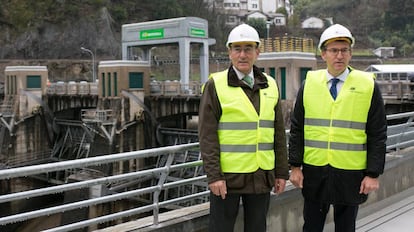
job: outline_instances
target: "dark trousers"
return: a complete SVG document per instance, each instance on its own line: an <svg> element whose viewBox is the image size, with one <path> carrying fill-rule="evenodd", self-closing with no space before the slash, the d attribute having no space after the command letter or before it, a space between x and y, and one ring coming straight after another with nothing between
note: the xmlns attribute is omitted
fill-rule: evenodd
<svg viewBox="0 0 414 232"><path fill-rule="evenodd" d="M329 210L330 204L326 204L305 200L303 213L304 221L303 232L322 232L324 227L325 223L326 216ZM359 205L354 206L333 204L334 214L335 232L355 232L355 223L358 211Z"/></svg>
<svg viewBox="0 0 414 232"><path fill-rule="evenodd" d="M264 194L227 194L224 200L219 196L215 196L214 194L210 194L210 203L209 232L233 232L235 223L239 208L241 199L243 204L244 218L244 232L266 232L266 219L269 207L270 193Z"/></svg>

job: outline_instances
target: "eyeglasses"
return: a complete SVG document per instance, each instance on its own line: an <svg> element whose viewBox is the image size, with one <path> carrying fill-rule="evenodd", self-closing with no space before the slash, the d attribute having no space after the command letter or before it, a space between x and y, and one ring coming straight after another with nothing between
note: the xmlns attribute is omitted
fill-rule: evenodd
<svg viewBox="0 0 414 232"><path fill-rule="evenodd" d="M347 48L337 49L339 48L332 48L328 49L324 49L333 55L335 55L335 56L339 54L340 51L342 55L348 55L350 53L351 49Z"/></svg>
<svg viewBox="0 0 414 232"><path fill-rule="evenodd" d="M252 46L241 47L239 46L233 46L235 47L231 47L232 52L239 54L243 52L242 51L246 54L250 54L253 53L253 52L256 48Z"/></svg>

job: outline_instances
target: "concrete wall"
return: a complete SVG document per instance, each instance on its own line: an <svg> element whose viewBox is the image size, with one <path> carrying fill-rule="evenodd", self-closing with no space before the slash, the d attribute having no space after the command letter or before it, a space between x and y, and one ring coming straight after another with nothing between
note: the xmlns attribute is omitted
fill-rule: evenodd
<svg viewBox="0 0 414 232"><path fill-rule="evenodd" d="M300 72L302 68L313 70L317 69L317 59L313 53L297 52L276 52L274 53L261 53L256 63L257 67L263 68L266 73L270 74L270 68L274 68L276 72L276 80L281 92L284 87L285 89L286 100L295 100L296 98L297 92L301 85L302 81ZM282 85L282 79L281 68L285 68L285 86Z"/></svg>
<svg viewBox="0 0 414 232"><path fill-rule="evenodd" d="M98 68L98 78L99 82L98 89L98 94L101 99L102 97L102 89L105 85L106 92L104 97L114 97L115 92L119 93L116 97L120 96L122 90L126 90L131 91L129 84L130 73L134 72L143 74L143 87L142 91L145 91L145 94L150 94L149 89L145 86L149 86L150 78L150 66L148 62L138 61L112 60L114 61L101 61ZM108 89L111 85L111 96L108 96ZM105 77L105 83L103 83L102 78ZM116 79L117 83L115 83L115 75ZM111 84L107 83L111 80ZM117 88L115 91L115 85Z"/></svg>
<svg viewBox="0 0 414 232"><path fill-rule="evenodd" d="M185 208L168 212L160 215L159 224L156 226L152 226L152 217L145 218L135 221L133 221L104 229L99 231L147 231L190 232L198 232L207 231L208 221L208 203L204 204ZM409 148L404 151L397 154L388 155L384 174L380 176L380 189L370 194L368 201L361 206L359 217L366 216L362 209L371 204L384 199L414 186L414 178L412 174L414 171L414 148ZM278 196L272 195L271 200L268 218L268 231L273 231L296 232L302 230L303 221L302 214L303 200L300 189L296 189L289 185L286 192ZM243 231L243 227L242 216L243 212L242 206L235 227L235 231ZM332 213L327 218L327 224L332 222Z"/></svg>

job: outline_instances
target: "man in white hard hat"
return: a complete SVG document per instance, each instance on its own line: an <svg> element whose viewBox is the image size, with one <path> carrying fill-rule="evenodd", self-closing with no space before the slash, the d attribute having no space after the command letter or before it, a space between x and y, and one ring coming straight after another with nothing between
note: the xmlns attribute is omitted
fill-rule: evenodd
<svg viewBox="0 0 414 232"><path fill-rule="evenodd" d="M367 200L368 194L379 188L378 176L383 173L385 159L387 131L386 116L382 96L373 74L353 69L349 65L352 55L352 47L354 43L354 38L348 29L341 25L335 24L326 29L322 34L319 43L322 59L326 62L327 68L321 70L309 71L303 84L298 93L292 117L289 144L289 163L291 167L290 180L294 186L301 188L304 199L304 208L303 212L304 220L303 231L322 232L324 227L326 216L332 204L336 232L354 232L356 219L359 205Z"/></svg>
<svg viewBox="0 0 414 232"><path fill-rule="evenodd" d="M229 57L231 61L231 66L223 71L211 74L209 80L205 83L199 111L199 131L200 149L210 190L210 213L209 232L233 232L240 204L240 198L243 203L245 232L267 232L266 218L269 206L270 194L273 187L275 194L283 193L288 176L287 151L285 136L285 131L278 88L274 79L261 71L254 64L259 54L260 39L256 30L247 24L243 24L236 27L229 33L227 44Z"/></svg>

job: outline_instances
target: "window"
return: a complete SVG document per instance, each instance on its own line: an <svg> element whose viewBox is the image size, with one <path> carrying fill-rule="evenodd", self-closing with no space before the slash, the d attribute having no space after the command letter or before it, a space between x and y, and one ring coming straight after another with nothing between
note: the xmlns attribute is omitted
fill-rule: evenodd
<svg viewBox="0 0 414 232"><path fill-rule="evenodd" d="M113 74L114 78L113 76L114 80L113 79L114 83L114 96L118 96L118 92L117 89L118 91L117 86L117 72L114 72Z"/></svg>
<svg viewBox="0 0 414 232"><path fill-rule="evenodd" d="M281 69L280 67L281 83L281 99L286 99L286 68L282 67Z"/></svg>
<svg viewBox="0 0 414 232"><path fill-rule="evenodd" d="M41 87L41 76L37 75L28 75L27 78L27 84L26 88L29 89L40 89Z"/></svg>
<svg viewBox="0 0 414 232"><path fill-rule="evenodd" d="M130 89L139 88L143 88L143 73L141 72L133 72L129 73L129 87Z"/></svg>
<svg viewBox="0 0 414 232"><path fill-rule="evenodd" d="M107 94L109 97L112 96L111 85L111 74L109 71L107 74L107 81L108 85L107 83L108 88L107 88L108 90L108 94Z"/></svg>
<svg viewBox="0 0 414 232"><path fill-rule="evenodd" d="M102 97L104 97L106 96L105 92L106 90L105 86L106 88L105 83L106 83L105 80L105 74L103 71L102 76Z"/></svg>
<svg viewBox="0 0 414 232"><path fill-rule="evenodd" d="M237 21L236 17L234 16L228 16L227 19L227 23L236 23Z"/></svg>
<svg viewBox="0 0 414 232"><path fill-rule="evenodd" d="M269 72L270 76L272 76L275 80L276 78L276 69L274 67L270 67L272 68L269 68Z"/></svg>
<svg viewBox="0 0 414 232"><path fill-rule="evenodd" d="M11 88L12 92L10 92L14 95L17 94L17 77L18 76L14 75L12 77L12 84Z"/></svg>
<svg viewBox="0 0 414 232"><path fill-rule="evenodd" d="M307 73L310 69L311 71L311 68L303 67L301 68L300 69L300 82L302 83L306 78Z"/></svg>

